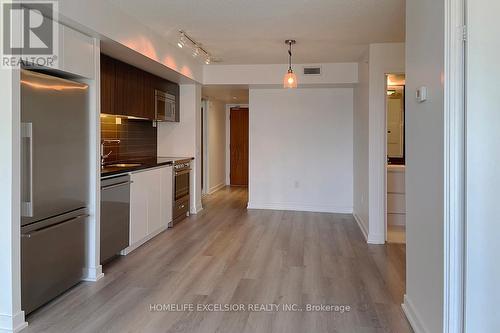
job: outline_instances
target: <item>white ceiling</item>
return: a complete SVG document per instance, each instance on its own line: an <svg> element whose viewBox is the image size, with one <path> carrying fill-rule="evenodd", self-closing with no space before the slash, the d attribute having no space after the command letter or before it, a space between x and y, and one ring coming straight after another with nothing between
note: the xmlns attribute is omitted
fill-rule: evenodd
<svg viewBox="0 0 500 333"><path fill-rule="evenodd" d="M384 42L403 42L405 37L405 0L167 0L106 0L121 8L125 12L165 37L175 45L178 37L178 30L183 29L217 58L221 59L223 64L267 64L287 62L285 39L292 38L298 42L294 50L294 63L348 62L358 60L368 44Z"/></svg>

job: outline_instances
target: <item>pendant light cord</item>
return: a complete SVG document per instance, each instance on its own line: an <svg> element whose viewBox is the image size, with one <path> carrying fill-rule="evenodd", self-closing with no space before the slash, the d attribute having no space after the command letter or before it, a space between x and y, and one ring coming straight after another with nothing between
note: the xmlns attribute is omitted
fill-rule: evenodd
<svg viewBox="0 0 500 333"><path fill-rule="evenodd" d="M289 48L288 52L289 56L289 70L292 70L291 60L292 54L291 50L292 48L292 42L289 42Z"/></svg>

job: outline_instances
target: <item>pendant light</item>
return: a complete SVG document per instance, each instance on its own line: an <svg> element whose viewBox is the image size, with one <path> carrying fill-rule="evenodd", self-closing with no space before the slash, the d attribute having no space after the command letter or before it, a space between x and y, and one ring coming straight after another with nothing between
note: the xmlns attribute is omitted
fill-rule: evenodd
<svg viewBox="0 0 500 333"><path fill-rule="evenodd" d="M285 42L289 47L288 53L289 55L289 68L283 79L283 84L284 88L297 88L297 78L292 68L292 45L296 44L296 40L286 40Z"/></svg>

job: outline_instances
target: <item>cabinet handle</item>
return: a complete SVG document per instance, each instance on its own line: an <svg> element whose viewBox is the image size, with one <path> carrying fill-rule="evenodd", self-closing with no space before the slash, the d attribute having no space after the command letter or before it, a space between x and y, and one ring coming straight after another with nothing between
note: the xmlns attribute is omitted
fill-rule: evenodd
<svg viewBox="0 0 500 333"><path fill-rule="evenodd" d="M127 182L123 182L119 183L106 186L102 186L101 189L102 190L110 189L113 188L123 186L130 184L134 183L132 182L134 181L125 181Z"/></svg>
<svg viewBox="0 0 500 333"><path fill-rule="evenodd" d="M175 172L175 176L178 176L190 173L191 169L191 168L181 171L177 172Z"/></svg>

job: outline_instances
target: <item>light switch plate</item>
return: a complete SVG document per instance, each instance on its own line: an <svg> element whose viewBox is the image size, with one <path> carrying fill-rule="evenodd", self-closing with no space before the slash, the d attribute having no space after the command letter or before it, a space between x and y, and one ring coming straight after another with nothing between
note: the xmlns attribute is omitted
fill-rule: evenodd
<svg viewBox="0 0 500 333"><path fill-rule="evenodd" d="M422 103L426 101L428 96L426 95L428 95L427 91L427 87L423 86L421 87L419 87L416 92L416 98L417 102Z"/></svg>

